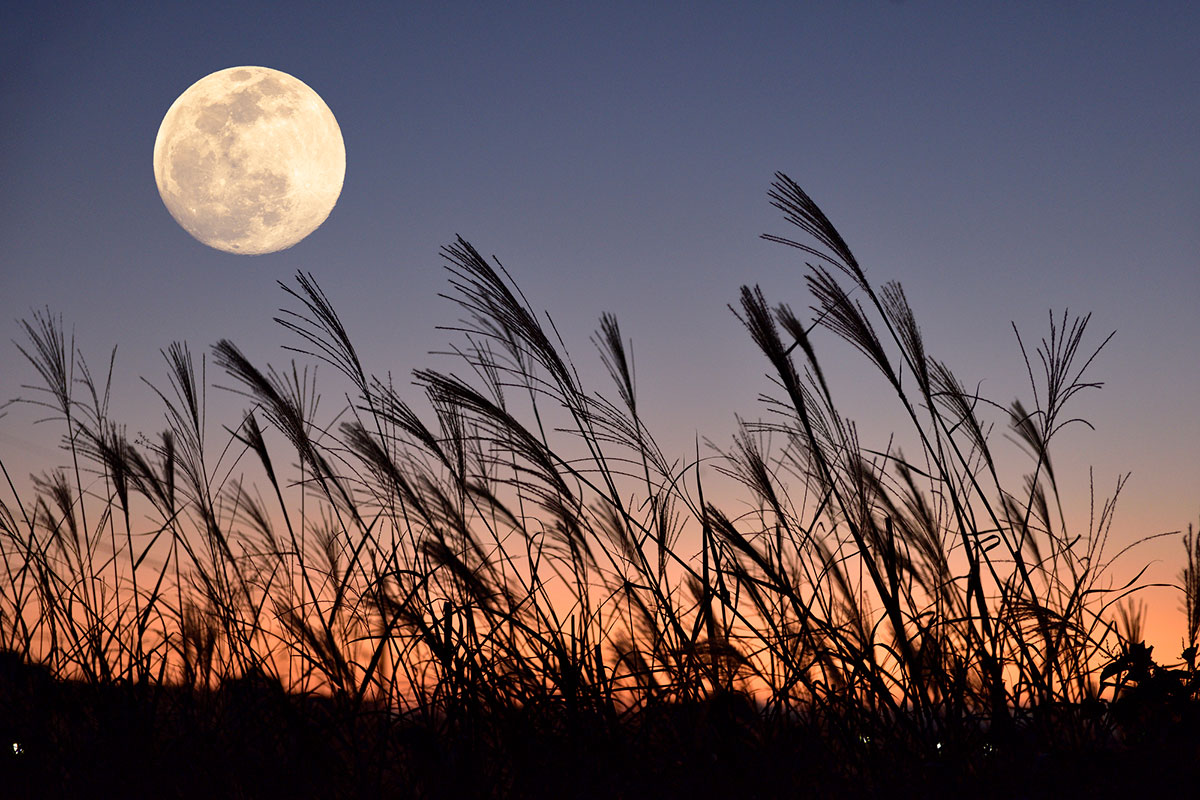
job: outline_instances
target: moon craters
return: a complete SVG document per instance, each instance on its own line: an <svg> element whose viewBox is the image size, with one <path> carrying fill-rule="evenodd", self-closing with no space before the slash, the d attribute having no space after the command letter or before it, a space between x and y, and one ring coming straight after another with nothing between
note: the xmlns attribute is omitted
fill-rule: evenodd
<svg viewBox="0 0 1200 800"><path fill-rule="evenodd" d="M159 193L172 216L195 238L215 248L236 253L264 253L291 247L324 222L340 193L345 167L344 147L338 123L322 100L307 86L288 74L260 67L238 67L211 74L186 90L166 114L155 145L154 164Z"/></svg>

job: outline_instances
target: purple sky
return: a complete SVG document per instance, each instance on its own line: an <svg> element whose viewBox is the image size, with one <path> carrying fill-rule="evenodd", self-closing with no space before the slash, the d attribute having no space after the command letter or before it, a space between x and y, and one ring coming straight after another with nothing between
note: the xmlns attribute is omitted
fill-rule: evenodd
<svg viewBox="0 0 1200 800"><path fill-rule="evenodd" d="M601 312L615 312L633 343L644 410L666 449L686 458L696 435L727 443L737 414L757 418L766 365L728 309L742 283L761 284L769 300L808 307L799 253L757 239L760 233L795 234L765 200L773 172L784 171L806 188L841 230L874 282L902 281L933 352L999 402L1029 396L1009 320L1035 340L1045 332L1047 309L1093 312L1094 338L1118 331L1090 374L1107 385L1074 406L1097 427L1064 436L1058 464L1075 510L1086 516L1087 465L1094 465L1099 495L1132 470L1114 532L1121 543L1200 520L1200 47L1200 8L1194 3L712 3L243 3L6 3L0 14L0 316L7 339L18 336L17 320L46 305L64 317L96 367L119 344L114 410L135 431L161 428L157 400L137 378L164 379L160 348L182 339L198 350L229 337L260 361L286 362L287 335L270 320L284 299L274 282L311 270L346 318L369 368L381 374L446 363L428 355L450 340L434 326L455 321L437 251L458 233L505 264L535 306L550 310L580 367L600 385L602 373L588 338ZM151 168L152 145L164 112L185 88L211 71L248 63L292 73L320 93L339 120L348 152L341 200L324 226L295 248L261 258L229 255L194 242L171 218L158 197ZM827 335L817 343L841 389L845 411L871 432L873 376ZM55 459L51 432L32 427L29 409L14 409L0 423L0 456L41 469ZM33 374L12 345L0 348L0 400L17 395ZM1144 554L1161 560L1151 577L1173 581L1183 552L1174 538ZM1151 595L1176 626L1177 594Z"/></svg>

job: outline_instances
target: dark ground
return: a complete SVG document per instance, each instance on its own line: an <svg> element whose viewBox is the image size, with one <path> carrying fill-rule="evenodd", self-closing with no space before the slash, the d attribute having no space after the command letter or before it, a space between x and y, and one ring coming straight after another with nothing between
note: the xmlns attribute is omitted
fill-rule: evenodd
<svg viewBox="0 0 1200 800"><path fill-rule="evenodd" d="M327 697L293 697L268 682L236 681L213 692L138 685L96 685L54 681L45 670L7 659L0 667L0 797L236 798L240 797L405 798L528 797L660 798L925 797L1130 797L1162 787L1188 797L1200 783L1200 714L1195 701L1142 700L1136 705L1073 707L1018 717L1011 724L956 737L947 730L939 747L907 732L812 721L769 719L735 695L698 704L664 704L623 720L608 719L559 707L441 716L435 720L403 719L368 709L353 710Z"/></svg>

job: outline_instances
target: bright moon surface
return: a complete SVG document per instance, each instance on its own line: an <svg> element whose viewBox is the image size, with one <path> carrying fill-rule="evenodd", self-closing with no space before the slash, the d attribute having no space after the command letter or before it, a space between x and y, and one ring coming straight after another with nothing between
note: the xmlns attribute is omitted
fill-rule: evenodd
<svg viewBox="0 0 1200 800"><path fill-rule="evenodd" d="M242 66L217 71L192 84L170 107L161 124L154 147L154 173L161 198L174 219L196 239L216 249L236 254L264 254L294 246L324 222L340 195L345 173L345 149L340 129L329 107L308 85L283 72L259 66Z"/></svg>

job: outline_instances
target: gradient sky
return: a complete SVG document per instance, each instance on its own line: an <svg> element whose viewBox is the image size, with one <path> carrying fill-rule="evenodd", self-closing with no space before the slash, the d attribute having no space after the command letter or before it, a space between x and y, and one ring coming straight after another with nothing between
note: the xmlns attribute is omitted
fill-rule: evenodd
<svg viewBox="0 0 1200 800"><path fill-rule="evenodd" d="M287 363L279 345L292 341L270 319L285 299L275 282L311 270L345 317L369 368L380 374L448 364L428 354L451 340L434 326L455 321L437 251L458 233L501 260L536 307L549 309L584 375L602 377L588 338L601 312L614 311L633 344L644 411L666 450L687 457L696 434L726 444L738 415L757 418L766 365L728 308L743 283L761 284L770 301L808 307L799 253L758 239L760 233L795 234L765 200L773 172L784 171L805 187L843 233L873 282L902 281L933 353L998 402L1029 395L1010 320L1034 341L1046 331L1047 309L1093 312L1094 343L1118 331L1090 374L1107 385L1074 406L1097 427L1065 435L1057 457L1073 513L1087 514L1088 464L1094 465L1099 500L1130 470L1113 534L1119 544L1200 520L1200 36L1200 6L1194 3L971 3L852 1L839 3L256 3L5 3L0 15L0 318L5 340L18 337L17 320L46 305L65 318L95 368L119 345L113 409L133 433L160 429L161 410L138 376L164 383L161 347L182 339L198 351L229 337L260 362ZM221 68L248 64L283 69L315 88L338 117L347 148L347 174L340 201L325 225L293 249L258 258L225 254L198 244L171 219L158 196L151 167L154 138L167 107L194 81ZM842 408L870 433L876 380L827 334L817 344L842 389ZM13 409L0 423L0 456L41 469L55 462L53 432L33 427L30 409ZM1155 628L1172 656L1182 627L1178 593L1155 593ZM0 348L0 400L19 394L33 372L11 345ZM1175 537L1145 550L1155 580L1175 580L1183 551Z"/></svg>

